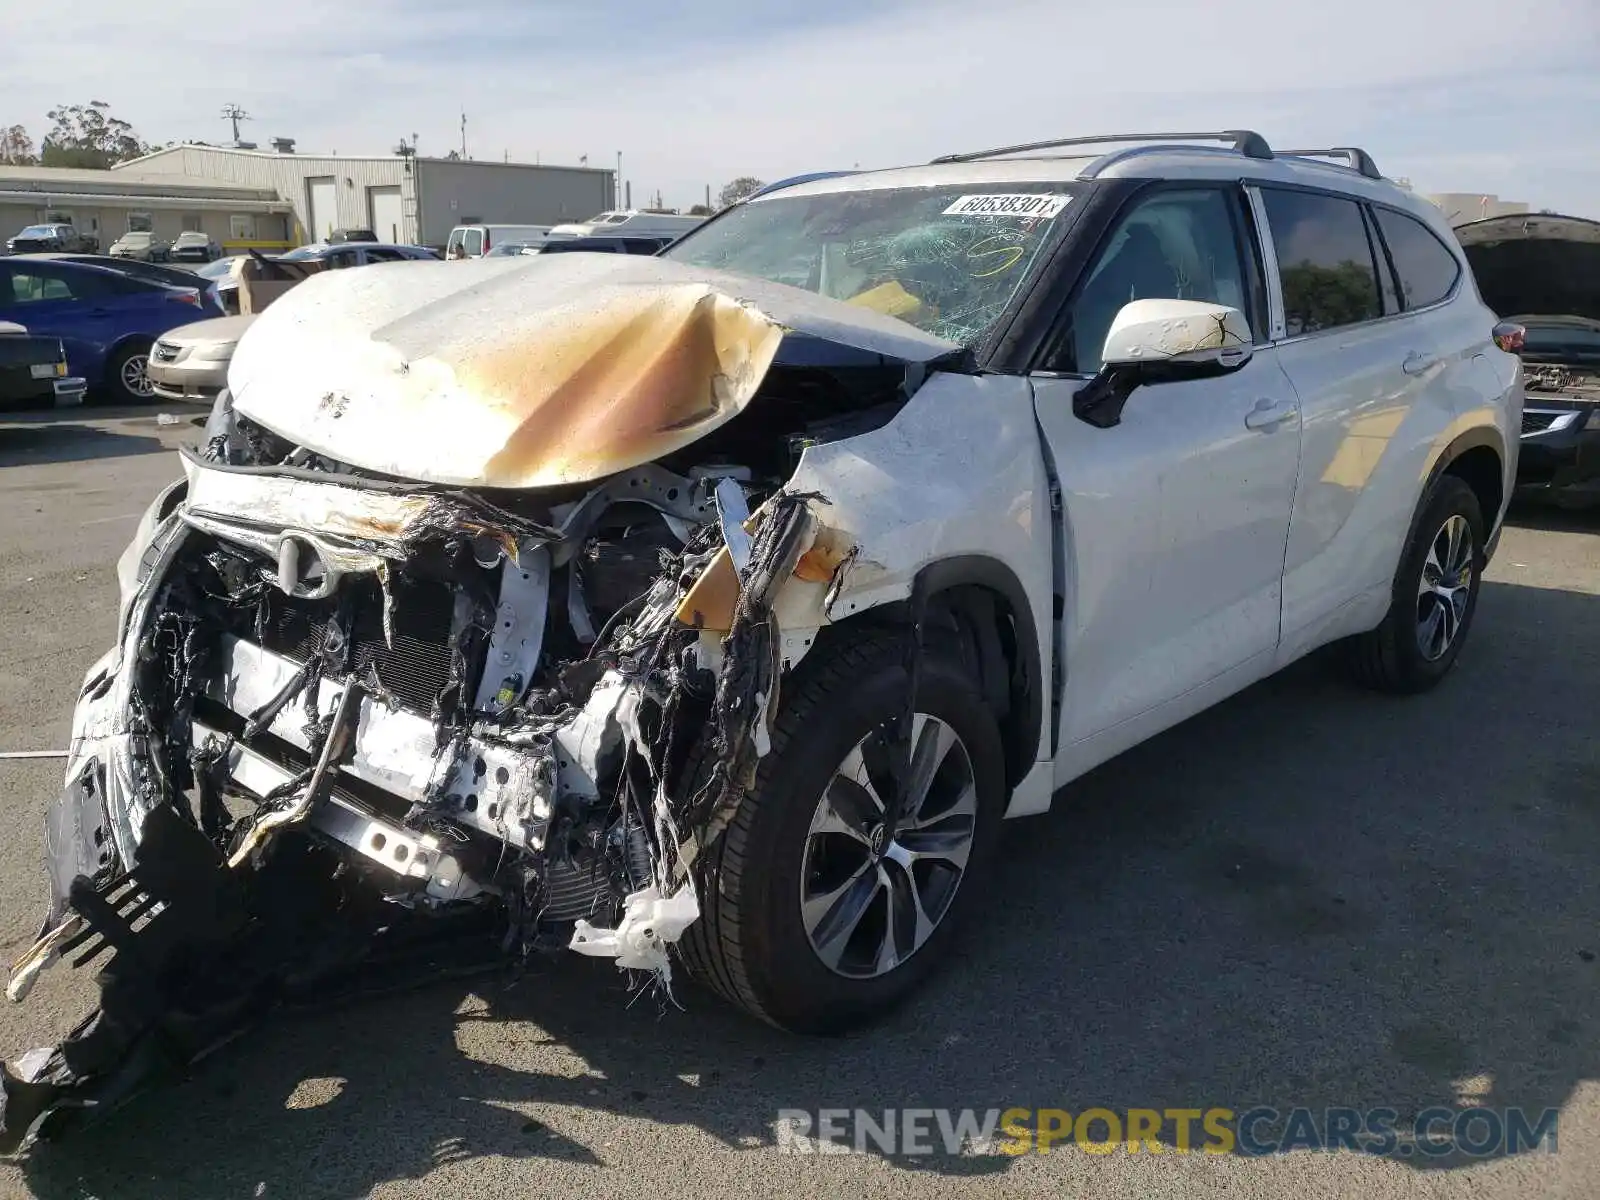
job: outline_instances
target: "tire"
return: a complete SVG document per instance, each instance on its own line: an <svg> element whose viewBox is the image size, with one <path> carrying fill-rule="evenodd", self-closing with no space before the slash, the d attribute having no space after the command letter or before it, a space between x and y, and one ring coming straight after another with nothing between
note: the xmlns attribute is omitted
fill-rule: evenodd
<svg viewBox="0 0 1600 1200"><path fill-rule="evenodd" d="M1348 663L1356 680L1371 689L1395 694L1415 694L1433 688L1453 667L1469 632L1476 608L1484 566L1485 522L1474 491L1460 478L1443 474L1428 493L1412 529L1396 573L1390 609L1377 629L1348 640ZM1450 530L1459 530L1469 543L1454 552L1454 562L1464 563L1464 573L1442 572L1460 581L1455 604L1446 603L1437 591L1424 597L1424 571L1433 579L1436 565L1449 568L1451 560ZM1423 619L1440 620L1434 635L1424 636ZM1441 649L1438 633L1449 633Z"/></svg>
<svg viewBox="0 0 1600 1200"><path fill-rule="evenodd" d="M964 915L980 893L997 838L1006 795L1002 742L995 718L953 656L935 651L924 654L917 700L918 731L953 732L969 768L973 795L970 849L952 888L948 863L935 855L915 877L902 868L906 846L931 847L930 836L961 838L966 817L943 815L887 840L880 825L871 850L852 837L811 833L825 789L836 787L835 772L863 739L903 712L908 687L905 631L865 626L843 632L786 680L769 752L761 759L754 789L744 798L723 835L695 866L701 913L678 946L692 975L730 1002L782 1030L813 1033L837 1032L880 1016L910 993L939 962ZM802 879L811 881L818 892L832 891L832 881L819 882L821 859L834 858L847 876L855 853L870 859L862 885L877 888L837 969L825 963L802 916ZM871 946L873 929L887 924L888 896L874 878L894 880L903 903L908 879L919 878L940 891L921 898L940 914L925 941L901 941L910 951L885 973L869 975L850 955ZM949 794L966 794L960 753L952 746L928 793L923 812L964 813L965 800L945 804Z"/></svg>
<svg viewBox="0 0 1600 1200"><path fill-rule="evenodd" d="M150 403L154 398L154 392L147 375L148 359L153 344L150 340L136 339L121 345L106 361L105 385L109 397L116 403L135 404ZM143 386L137 386L131 381L135 373Z"/></svg>

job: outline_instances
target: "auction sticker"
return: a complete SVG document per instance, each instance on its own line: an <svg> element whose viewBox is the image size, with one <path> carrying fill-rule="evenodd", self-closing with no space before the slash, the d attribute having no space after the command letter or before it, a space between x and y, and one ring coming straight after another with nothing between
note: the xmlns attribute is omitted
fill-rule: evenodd
<svg viewBox="0 0 1600 1200"><path fill-rule="evenodd" d="M1035 193L1013 193L1009 194L978 194L961 196L944 211L943 215L1033 218L1054 218L1069 204L1071 196L1063 194Z"/></svg>

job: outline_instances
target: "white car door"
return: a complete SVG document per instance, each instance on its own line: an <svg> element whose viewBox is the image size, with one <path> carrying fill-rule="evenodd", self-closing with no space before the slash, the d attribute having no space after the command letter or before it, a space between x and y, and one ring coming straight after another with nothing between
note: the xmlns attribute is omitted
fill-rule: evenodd
<svg viewBox="0 0 1600 1200"><path fill-rule="evenodd" d="M1301 396L1303 415L1303 470L1292 516L1286 557L1280 665L1336 637L1372 628L1388 609L1394 572L1429 459L1439 435L1494 389L1483 355L1489 344L1484 320L1476 307L1446 304L1465 276L1455 254L1414 217L1383 207L1364 211L1362 200L1323 192L1262 187L1251 199L1269 233L1269 280L1281 298L1284 325L1271 331L1283 368Z"/></svg>
<svg viewBox="0 0 1600 1200"><path fill-rule="evenodd" d="M1045 364L1059 369L1034 376L1036 415L1062 494L1063 550L1059 585L1065 597L1057 638L1064 668L1057 760L1058 784L1270 671L1278 642L1284 553L1299 464L1300 424L1298 399L1271 346L1260 347L1243 367L1222 375L1141 386L1131 394L1116 427L1096 429L1073 414L1072 397L1098 368L1100 348L1112 317L1128 300L1164 298L1222 302L1245 312L1257 341L1267 321L1263 277L1242 190L1236 186L1203 184L1161 188L1140 198L1113 228L1064 314Z"/></svg>

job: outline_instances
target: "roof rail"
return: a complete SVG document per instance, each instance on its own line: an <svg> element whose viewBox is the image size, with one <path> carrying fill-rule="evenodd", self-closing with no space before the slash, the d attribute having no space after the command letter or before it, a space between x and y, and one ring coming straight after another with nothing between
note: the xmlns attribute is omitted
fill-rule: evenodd
<svg viewBox="0 0 1600 1200"><path fill-rule="evenodd" d="M1233 149L1251 158L1271 160L1273 150L1260 134L1246 129L1214 132L1182 132L1103 135L1055 139L976 152L945 155L931 161L935 164L966 162L1011 155L1052 148L1131 142L1216 141L1231 143Z"/></svg>
<svg viewBox="0 0 1600 1200"><path fill-rule="evenodd" d="M1282 157L1324 157L1345 159L1348 166L1366 178L1381 179L1382 175L1371 156L1363 149L1355 147L1334 147L1329 149L1311 150L1289 150L1277 152Z"/></svg>
<svg viewBox="0 0 1600 1200"><path fill-rule="evenodd" d="M824 179L844 176L859 173L853 170L824 170L789 177L761 186L743 199L750 200L775 191L808 182Z"/></svg>

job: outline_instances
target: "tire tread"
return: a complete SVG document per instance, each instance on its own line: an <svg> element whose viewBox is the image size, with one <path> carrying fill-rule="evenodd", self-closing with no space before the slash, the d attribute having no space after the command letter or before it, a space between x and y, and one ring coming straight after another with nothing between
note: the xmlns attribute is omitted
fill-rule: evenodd
<svg viewBox="0 0 1600 1200"><path fill-rule="evenodd" d="M690 926L678 944L680 955L692 975L727 1001L776 1026L785 1026L762 1004L746 970L745 949L750 938L758 934L741 926L739 900L746 878L748 841L752 824L764 800L768 782L787 745L814 720L819 704L836 689L847 688L889 652L903 656L906 632L877 625L848 631L830 645L826 660L790 683L771 733L771 749L761 760L754 787L741 801L730 823L694 872L702 909L700 919ZM703 740L694 760L686 766L685 778L694 778L710 753L708 740Z"/></svg>

